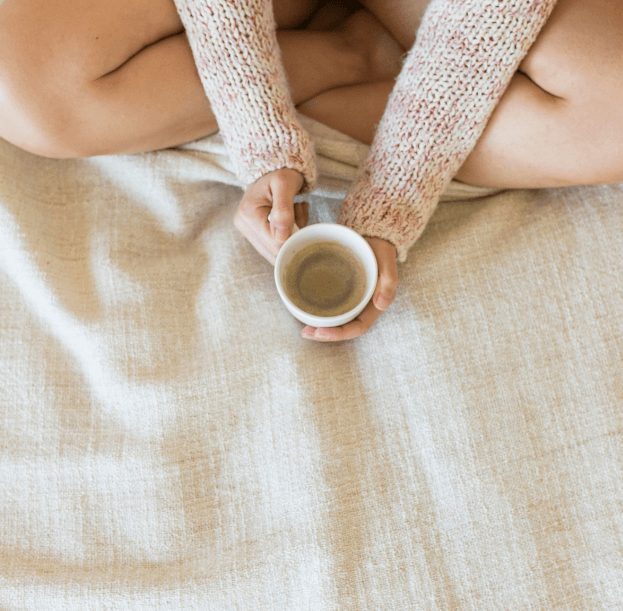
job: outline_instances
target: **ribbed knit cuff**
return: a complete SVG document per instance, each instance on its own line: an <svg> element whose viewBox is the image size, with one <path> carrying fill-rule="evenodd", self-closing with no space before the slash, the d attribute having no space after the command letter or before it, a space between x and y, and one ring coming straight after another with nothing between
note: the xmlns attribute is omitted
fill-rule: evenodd
<svg viewBox="0 0 623 611"><path fill-rule="evenodd" d="M259 137L257 143L248 143L246 137L242 141L222 132L223 139L236 165L238 175L247 185L254 182L264 175L272 171L284 168L290 168L298 171L304 176L304 184L300 192L302 194L311 193L317 184L317 165L313 143L305 130L297 125L296 118L289 126L289 132L284 134L281 140L276 146L272 140L268 146L261 147L263 143ZM247 152L236 155L231 151L239 150L241 146Z"/></svg>
<svg viewBox="0 0 623 611"><path fill-rule="evenodd" d="M439 197L426 200L417 200L413 197L398 199L390 199L384 185L375 185L369 171L364 167L350 189L340 209L338 222L351 228L362 236L383 238L396 247L398 261L402 262L406 261L408 251L422 233L430 217L436 208ZM440 194L445 189L441 188Z"/></svg>

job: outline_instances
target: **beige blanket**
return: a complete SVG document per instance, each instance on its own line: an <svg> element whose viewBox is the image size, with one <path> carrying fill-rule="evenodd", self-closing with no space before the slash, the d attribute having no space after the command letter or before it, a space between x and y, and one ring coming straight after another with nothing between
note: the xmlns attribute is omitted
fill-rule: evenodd
<svg viewBox="0 0 623 611"><path fill-rule="evenodd" d="M365 337L343 344L316 344L300 339L301 325L289 315L276 295L271 268L233 228L232 220L240 194L218 136L182 148L139 155L58 161L35 157L0 140L0 603L1 611L208 610L220 611L453 610L614 610L623 608L623 188L619 186L507 192L479 200L449 201L487 193L454 184L400 271L399 298ZM309 124L320 154L321 186L313 202L312 221L331 219L366 147L317 124Z"/></svg>

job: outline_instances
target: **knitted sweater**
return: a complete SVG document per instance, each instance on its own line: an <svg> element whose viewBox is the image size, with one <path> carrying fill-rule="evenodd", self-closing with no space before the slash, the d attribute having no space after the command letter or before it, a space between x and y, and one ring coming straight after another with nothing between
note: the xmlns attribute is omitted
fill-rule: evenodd
<svg viewBox="0 0 623 611"><path fill-rule="evenodd" d="M341 207L339 220L363 235L385 238L396 246L399 261L404 261L409 248L421 234L436 206L441 195L475 145L504 90L554 7L555 0L432 0L419 28L416 42L404 64L375 135L371 149Z"/></svg>
<svg viewBox="0 0 623 611"><path fill-rule="evenodd" d="M254 182L268 172L285 167L297 170L306 178L301 193L311 192L316 184L317 176L315 155L311 139L298 120L278 46L271 0L174 0L186 33L201 80L225 143L241 180L247 184Z"/></svg>
<svg viewBox="0 0 623 611"><path fill-rule="evenodd" d="M367 157L341 206L339 221L363 235L385 238L396 246L399 260L404 262L408 250L424 229L443 192L476 143L502 94L553 8L556 0L432 0L423 18L415 42L404 63ZM304 190L312 190L316 179L313 148L296 117L277 45L271 0L175 0L204 86L223 137L242 177L253 180L282 166L297 169L305 176Z"/></svg>

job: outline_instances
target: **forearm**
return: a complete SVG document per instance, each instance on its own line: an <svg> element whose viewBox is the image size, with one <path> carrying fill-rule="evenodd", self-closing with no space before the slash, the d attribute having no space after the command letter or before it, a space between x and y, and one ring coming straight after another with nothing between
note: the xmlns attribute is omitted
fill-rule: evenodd
<svg viewBox="0 0 623 611"><path fill-rule="evenodd" d="M199 74L225 142L242 180L248 183L273 170L286 167L300 171L305 177L305 190L312 190L316 180L314 152L309 137L298 121L286 78L276 37L271 0L174 0L185 28Z"/></svg>
<svg viewBox="0 0 623 611"><path fill-rule="evenodd" d="M396 246L400 260L405 260L408 249L420 235L434 210L441 194L474 146L510 80L554 6L556 0L470 0L433 0L423 20L416 41L405 62L376 133L368 159L363 163L358 176L342 206L339 220L364 235L384 238Z"/></svg>

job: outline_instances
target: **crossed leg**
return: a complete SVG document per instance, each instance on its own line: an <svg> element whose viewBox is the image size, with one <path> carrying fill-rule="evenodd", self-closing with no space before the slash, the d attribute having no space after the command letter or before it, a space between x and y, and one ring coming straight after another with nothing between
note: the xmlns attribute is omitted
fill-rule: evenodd
<svg viewBox="0 0 623 611"><path fill-rule="evenodd" d="M218 127L200 81L182 25L172 0L113 0L103 3L98 0L3 0L0 6L0 136L29 151L51 157L82 157L102 154L131 153L169 147L196 139L217 131ZM385 29L370 15L367 23L346 21L340 28L329 31L290 30L306 21L317 8L319 0L274 0L274 11L278 29L277 36L295 102L299 103L332 88L390 77L400 68L398 57L392 73L374 60L375 33Z"/></svg>
<svg viewBox="0 0 623 611"><path fill-rule="evenodd" d="M218 127L202 88L172 0L140 0L107 2L76 0L2 0L0 12L0 135L30 151L55 157L137 152L172 146L213 133ZM623 91L622 48L623 8L621 0L561 0L507 89L476 146L457 175L463 182L503 188L563 186L575 184L617 183L623 181L623 119L617 105ZM325 31L278 31L278 39L295 102L301 112L370 143L392 87L395 65L383 76L383 65L373 62L377 49L367 46L361 28ZM363 4L387 29L403 50L411 46L427 0L363 0ZM274 0L275 17L279 28L294 28L306 22L318 7L317 0Z"/></svg>
<svg viewBox="0 0 623 611"><path fill-rule="evenodd" d="M498 105L476 147L457 175L460 180L495 187L523 188L567 186L581 184L614 184L623 182L623 114L619 111L623 92L623 2L619 0L558 0L556 7Z"/></svg>
<svg viewBox="0 0 623 611"><path fill-rule="evenodd" d="M455 177L459 180L471 184L503 188L533 188L567 186L581 184L613 184L623 182L623 115L620 111L620 101L623 97L623 0L558 0L556 7L506 90L475 147ZM379 122L392 86L391 82L366 84L325 92L301 106L300 111L365 142L371 142L375 125ZM362 0L363 4L385 25L400 44L407 48L413 44L417 28L429 0ZM363 99L358 123L339 109L341 103L350 107Z"/></svg>

